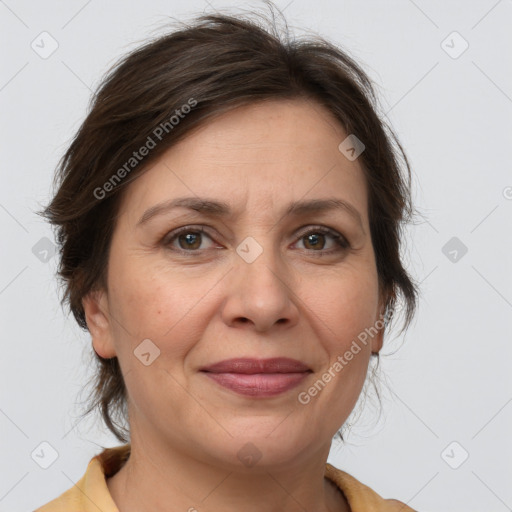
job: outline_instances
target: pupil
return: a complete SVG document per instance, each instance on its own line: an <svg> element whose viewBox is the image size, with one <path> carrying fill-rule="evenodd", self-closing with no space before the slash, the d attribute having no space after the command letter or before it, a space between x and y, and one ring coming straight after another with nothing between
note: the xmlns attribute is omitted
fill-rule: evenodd
<svg viewBox="0 0 512 512"><path fill-rule="evenodd" d="M319 236L316 234L311 234L307 236L308 242L308 244L312 245L313 247L317 247L319 242ZM323 236L322 234L321 236Z"/></svg>
<svg viewBox="0 0 512 512"><path fill-rule="evenodd" d="M189 233L183 236L184 240L185 238L185 243L188 247L186 248L195 248L195 244L196 245L199 238L197 234Z"/></svg>

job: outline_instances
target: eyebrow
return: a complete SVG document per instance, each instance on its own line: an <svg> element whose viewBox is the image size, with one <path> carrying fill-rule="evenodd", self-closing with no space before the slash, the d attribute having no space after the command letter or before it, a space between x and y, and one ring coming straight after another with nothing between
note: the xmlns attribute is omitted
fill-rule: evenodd
<svg viewBox="0 0 512 512"><path fill-rule="evenodd" d="M139 220L137 226L147 223L151 218L168 212L176 208L185 208L213 217L228 217L231 213L231 208L227 203L211 199L194 197L182 197L156 204L145 211ZM336 198L325 198L323 199L304 200L293 202L286 208L284 215L300 216L305 214L314 213L322 213L330 211L344 211L355 219L364 230L361 216L357 209L347 201Z"/></svg>

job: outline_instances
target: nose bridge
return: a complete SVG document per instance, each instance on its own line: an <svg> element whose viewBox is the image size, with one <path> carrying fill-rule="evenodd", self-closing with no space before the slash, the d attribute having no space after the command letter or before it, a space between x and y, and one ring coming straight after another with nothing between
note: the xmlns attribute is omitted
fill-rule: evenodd
<svg viewBox="0 0 512 512"><path fill-rule="evenodd" d="M283 282L284 278L285 268L280 258L279 251L275 249L272 239L271 233L267 232L265 236L259 234L257 239L251 236L247 237L237 246L236 250L237 256L235 265L236 267L235 271L239 278L241 285L246 285L253 288L253 295L266 291L267 295L271 293L287 293L283 288L287 289Z"/></svg>
<svg viewBox="0 0 512 512"><path fill-rule="evenodd" d="M254 324L257 330L264 330L270 328L274 323L286 320L295 322L297 318L296 308L292 298L293 294L287 281L285 264L281 261L279 252L273 244L271 235L267 231L267 235L257 235L253 237L246 237L236 248L234 274L228 285L225 312L227 322L232 323L237 320L250 321Z"/></svg>

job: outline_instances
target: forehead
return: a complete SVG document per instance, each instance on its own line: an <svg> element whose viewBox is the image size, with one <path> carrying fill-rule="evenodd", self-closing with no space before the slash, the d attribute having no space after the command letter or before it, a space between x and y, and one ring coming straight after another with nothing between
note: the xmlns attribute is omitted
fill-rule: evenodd
<svg viewBox="0 0 512 512"><path fill-rule="evenodd" d="M336 196L349 201L360 211L362 217L366 220L366 188L363 170L358 160L350 161L337 148L347 136L342 126L327 109L312 101L302 100L273 100L239 107L208 120L168 150L145 172L127 188L123 202L125 208L134 213L162 201L185 195L201 197L220 198L231 203L234 211L253 207L271 210L277 205L301 199L313 199Z"/></svg>

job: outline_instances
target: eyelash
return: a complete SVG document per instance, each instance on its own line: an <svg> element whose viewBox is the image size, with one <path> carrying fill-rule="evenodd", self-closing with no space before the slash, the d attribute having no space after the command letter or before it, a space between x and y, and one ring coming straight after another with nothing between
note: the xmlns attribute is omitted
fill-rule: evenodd
<svg viewBox="0 0 512 512"><path fill-rule="evenodd" d="M328 235L333 239L337 246L337 248L325 250L305 250L315 257L323 257L327 255L331 255L339 252L348 250L350 246L349 242L340 234L336 231L323 226L312 226L306 231L301 232L298 238L298 241L311 234L317 234ZM190 234L188 233L205 235L213 241L212 237L209 235L203 227L199 228L195 228L192 226L184 226L168 233L165 236L162 240L162 245L176 252L187 255L200 255L202 249L191 250L187 250L170 246L181 234Z"/></svg>

